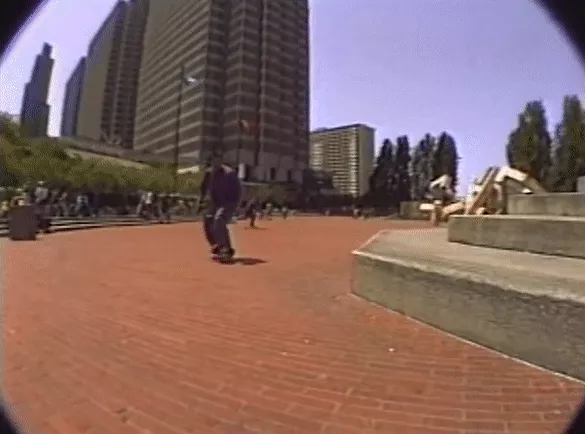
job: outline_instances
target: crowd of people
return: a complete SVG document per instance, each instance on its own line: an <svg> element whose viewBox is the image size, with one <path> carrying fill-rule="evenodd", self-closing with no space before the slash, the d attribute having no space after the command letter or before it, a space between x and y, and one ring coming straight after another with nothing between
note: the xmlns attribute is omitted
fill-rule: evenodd
<svg viewBox="0 0 585 434"><path fill-rule="evenodd" d="M9 218L11 210L17 207L28 205L33 206L39 223L39 231L48 231L54 218L105 218L119 216L134 216L147 220L157 219L162 223L170 223L172 215L190 216L196 212L196 198L174 194L159 194L149 191L124 194L105 193L88 189L74 191L60 188L50 188L42 181L33 185L29 184L13 191L3 191L0 206L0 218L5 219Z"/></svg>
<svg viewBox="0 0 585 434"><path fill-rule="evenodd" d="M140 191L130 194L105 193L89 189L75 190L60 188L52 188L42 181L34 184L25 184L20 188L10 191L5 189L0 192L0 218L5 219L9 218L10 211L16 207L26 205L33 205L39 220L40 230L47 230L53 218L90 218L122 216L134 216L147 220L157 220L163 223L171 222L173 216L195 216L201 211L198 207L198 197L164 193L158 193L151 191ZM289 213L287 206L276 207L269 201L262 201L257 198L251 198L240 203L234 210L231 223L241 219L250 219L250 226L255 227L256 219L271 219L276 212L280 212L285 219Z"/></svg>

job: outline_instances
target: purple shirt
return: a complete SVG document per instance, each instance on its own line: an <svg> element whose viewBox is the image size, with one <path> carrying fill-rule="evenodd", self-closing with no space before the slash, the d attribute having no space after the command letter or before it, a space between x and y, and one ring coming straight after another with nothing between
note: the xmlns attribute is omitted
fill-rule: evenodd
<svg viewBox="0 0 585 434"><path fill-rule="evenodd" d="M241 184L236 171L224 165L219 168L207 170L201 185L201 193L202 197L209 195L213 205L220 206L231 204L238 204L241 194Z"/></svg>

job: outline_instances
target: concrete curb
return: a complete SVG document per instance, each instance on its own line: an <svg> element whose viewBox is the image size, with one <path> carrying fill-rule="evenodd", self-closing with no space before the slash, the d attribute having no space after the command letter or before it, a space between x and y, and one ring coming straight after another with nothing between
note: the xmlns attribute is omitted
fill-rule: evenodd
<svg viewBox="0 0 585 434"><path fill-rule="evenodd" d="M557 257L510 251L501 251L446 242L445 230L431 231L403 231L392 233L382 233L368 244L353 252L354 258L354 270L351 285L352 292L368 300L462 338L535 365L585 381L585 337L581 331L585 326L585 260Z"/></svg>
<svg viewBox="0 0 585 434"><path fill-rule="evenodd" d="M492 248L514 250L549 255L555 255L585 259L585 217L572 217L525 215L459 215L450 217L448 225L448 241Z"/></svg>

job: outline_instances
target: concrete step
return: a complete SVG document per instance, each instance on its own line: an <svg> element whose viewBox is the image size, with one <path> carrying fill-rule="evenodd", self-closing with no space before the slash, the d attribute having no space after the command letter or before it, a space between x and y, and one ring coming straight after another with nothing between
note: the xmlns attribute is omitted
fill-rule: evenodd
<svg viewBox="0 0 585 434"><path fill-rule="evenodd" d="M485 248L447 242L446 229L397 231L382 233L353 253L354 265L352 292L371 301L468 340L554 371L585 381L585 336L582 332L585 328L585 260Z"/></svg>
<svg viewBox="0 0 585 434"><path fill-rule="evenodd" d="M585 217L573 217L522 215L464 215L451 217L448 226L448 240L453 242L500 249L506 249L552 255L580 258L585 258Z"/></svg>
<svg viewBox="0 0 585 434"><path fill-rule="evenodd" d="M507 213L513 215L544 215L557 216L580 217L585 217L585 193L547 193L543 194L526 195L522 194L516 195L512 195L507 198Z"/></svg>

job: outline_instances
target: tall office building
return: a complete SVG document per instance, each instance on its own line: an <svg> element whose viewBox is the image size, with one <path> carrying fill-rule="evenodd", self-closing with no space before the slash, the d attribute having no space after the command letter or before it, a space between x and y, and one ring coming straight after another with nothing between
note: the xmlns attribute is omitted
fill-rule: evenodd
<svg viewBox="0 0 585 434"><path fill-rule="evenodd" d="M133 147L136 99L144 33L148 12L149 0L130 0L117 3L92 40L88 49L77 123L77 136L129 148Z"/></svg>
<svg viewBox="0 0 585 434"><path fill-rule="evenodd" d="M20 123L26 134L32 137L39 137L46 136L47 132L50 108L47 102L54 61L51 57L52 48L49 44L45 43L40 54L36 57L30 81L25 86L22 106L20 116Z"/></svg>
<svg viewBox="0 0 585 434"><path fill-rule="evenodd" d="M80 59L80 60L67 81L62 111L62 119L60 132L61 136L77 136L77 125L79 110L82 89L85 69L85 57Z"/></svg>
<svg viewBox="0 0 585 434"><path fill-rule="evenodd" d="M375 140L375 129L363 124L355 124L328 129L321 129L311 132L310 139L310 168L316 171L330 173L334 188L341 194L357 197L366 194L369 188L369 178L372 172L374 164Z"/></svg>
<svg viewBox="0 0 585 434"><path fill-rule="evenodd" d="M221 149L229 162L242 164L246 173L260 180L300 180L302 170L308 166L309 88L308 42L308 0L175 0L169 1L151 0L151 10L146 31L137 105L135 148L172 156L174 152L177 130L181 159L202 162L213 149ZM185 77L196 79L195 85L186 84ZM180 76L184 65L185 78Z"/></svg>

